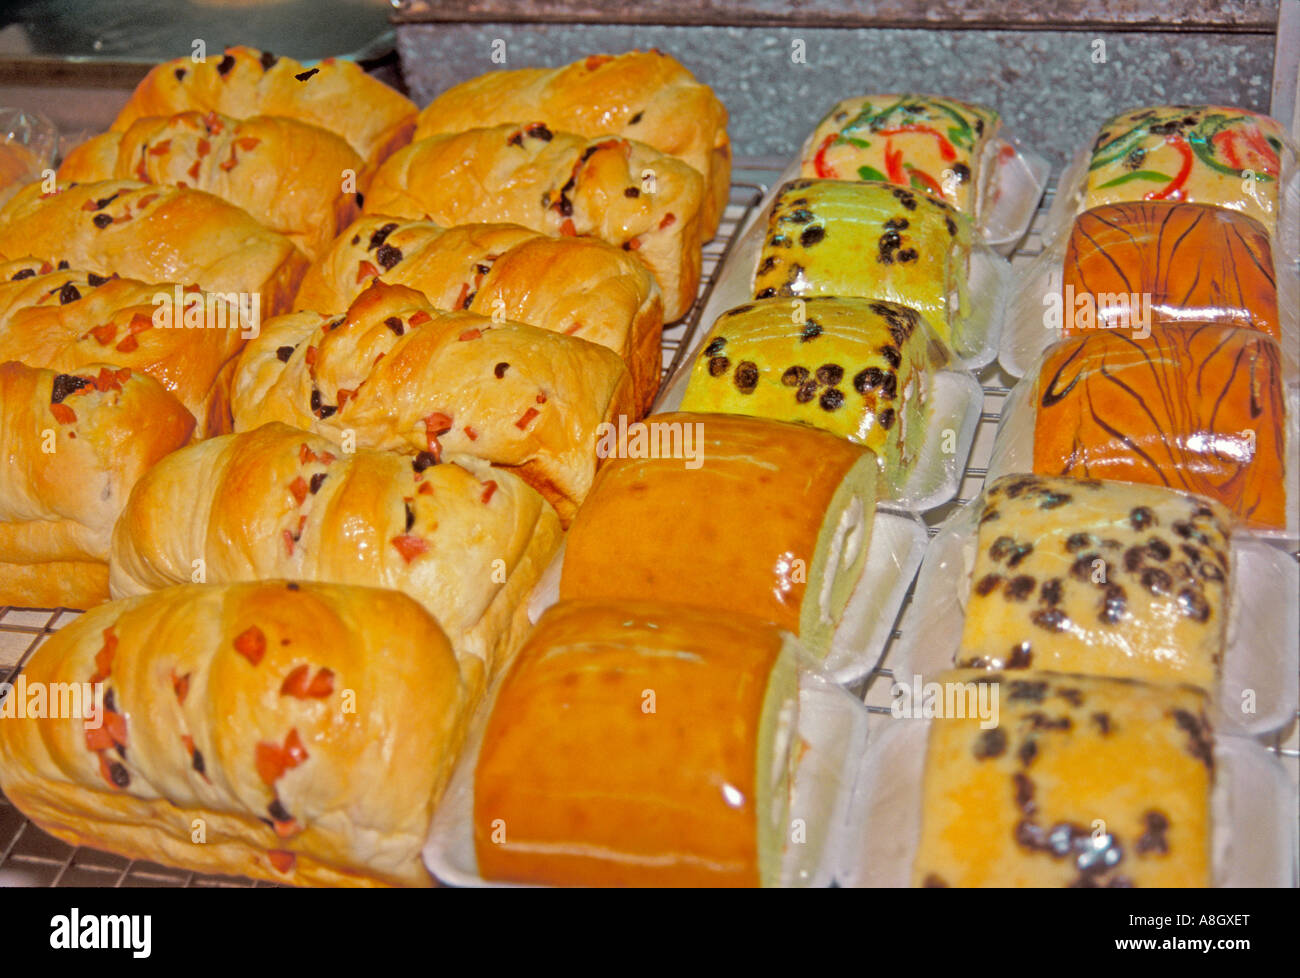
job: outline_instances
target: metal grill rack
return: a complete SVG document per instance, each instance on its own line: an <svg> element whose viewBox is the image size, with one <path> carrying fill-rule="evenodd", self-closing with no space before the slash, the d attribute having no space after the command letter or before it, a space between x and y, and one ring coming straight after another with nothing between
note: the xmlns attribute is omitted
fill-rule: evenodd
<svg viewBox="0 0 1300 978"><path fill-rule="evenodd" d="M36 828L0 794L0 886L265 887L275 885L236 877L202 875L65 844ZM663 378L677 371L690 349L719 268L726 259L739 230L743 228L784 165L784 161L737 159L729 201L716 237L703 248L702 288L694 305L682 322L663 331ZM931 537L951 512L981 492L996 430L1011 381L995 364L979 373L984 392L984 409L957 500L926 515ZM10 682L43 639L79 614L67 609L29 609L0 607L0 677ZM892 673L888 665L891 652L910 624L912 594L910 588L890 639L872 673L855 689L865 698L873 726L888 722ZM1284 761L1292 780L1300 784L1300 713L1288 728L1263 742ZM1041 230L1053 195L1049 189L1026 239L1011 261L1016 268L1042 252Z"/></svg>

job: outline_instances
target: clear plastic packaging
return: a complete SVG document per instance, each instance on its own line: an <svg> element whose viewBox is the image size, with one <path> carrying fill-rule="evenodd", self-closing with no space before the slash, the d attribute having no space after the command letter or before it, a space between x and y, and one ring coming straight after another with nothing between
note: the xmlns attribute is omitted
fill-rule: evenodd
<svg viewBox="0 0 1300 978"><path fill-rule="evenodd" d="M1296 831L1297 801L1295 788L1283 767L1259 744L1247 738L1219 735L1214 738L1215 780L1211 798L1213 882L1216 887L1295 887L1297 875ZM930 720L898 718L875 731L863 761L851 807L852 824L845 852L849 859L837 874L842 885L862 887L910 887L912 868L921 835L922 789Z"/></svg>
<svg viewBox="0 0 1300 978"><path fill-rule="evenodd" d="M838 684L850 685L871 673L888 642L896 619L923 559L929 539L926 527L916 516L877 508L871 527L871 536L863 569L832 638L829 652L818 668ZM535 585L528 599L528 617L535 626L547 609L558 602L560 578L563 570L564 550L563 545Z"/></svg>
<svg viewBox="0 0 1300 978"><path fill-rule="evenodd" d="M998 361L1011 376L1021 377L1041 351L1064 336L1104 329L1116 330L1138 342L1145 342L1152 331L1181 322L1209 322L1259 330L1280 341L1288 373L1295 374L1300 343L1300 273L1294 256L1275 243L1260 222L1236 212L1203 204L1141 201L1129 204L1105 205L1071 218L1067 230L1019 272L1008 302Z"/></svg>
<svg viewBox="0 0 1300 978"><path fill-rule="evenodd" d="M799 286L801 295L853 294L911 305L930 318L941 338L945 338L964 367L974 369L992 362L998 350L998 337L1011 278L1010 264L976 236L972 238L964 258L964 283L960 282L960 248L955 248L953 260L949 264L954 281L935 279L931 288L942 293L945 323L935 322L937 317L882 280L882 286L839 292L818 290L815 282ZM773 212L781 203L780 196L787 183L777 184L733 242L730 256L718 273L699 321L712 325L724 312L752 301ZM858 246L865 251L877 246L877 239L852 228L859 237ZM687 359L694 361L706 334L698 335ZM919 196L916 203L922 212L935 209ZM884 267L898 271L898 262ZM881 187L863 182L862 187ZM914 193L895 188L908 196Z"/></svg>
<svg viewBox="0 0 1300 978"><path fill-rule="evenodd" d="M1216 726L1223 731L1260 735L1282 728L1291 720L1300 691L1300 608L1294 597L1300 590L1300 566L1288 554L1246 533L1235 533L1231 539L1226 608L1227 621L1218 687L1209 691L1217 707ZM967 609L976 572L979 519L985 502L981 496L956 512L945 522L931 544L918 578L912 605L918 610L893 659L895 676L921 676L923 683L954 667L963 638ZM1007 670L1008 675L1031 677L1031 671ZM1129 575L1124 575L1121 584L1134 585ZM1116 564L1123 558L1108 554ZM1028 540L1042 547L1044 540Z"/></svg>
<svg viewBox="0 0 1300 978"><path fill-rule="evenodd" d="M30 110L0 107L0 205L23 185L39 178L43 169L52 167L58 148L58 134L53 124L43 116Z"/></svg>
<svg viewBox="0 0 1300 978"><path fill-rule="evenodd" d="M1181 200L1227 208L1251 216L1266 226L1278 249L1293 259L1300 250L1300 173L1297 169L1297 149L1280 124L1268 117L1228 107L1177 105L1131 110L1106 121L1089 145L1080 148L1063 173L1042 236L1046 243L1067 235L1076 215L1104 203L1144 200Z"/></svg>
<svg viewBox="0 0 1300 978"><path fill-rule="evenodd" d="M797 719L790 743L792 766L790 775L788 820L791 830L783 833L778 886L789 887L824 887L830 885L837 870L846 864L845 852L848 809L861 760L866 750L868 712L859 700L824 677L802 653L797 658ZM423 853L426 866L442 882L456 886L517 887L523 884L484 879L480 874L474 840L474 807L475 775L486 726L501 681L497 682L472 724L461 757L436 812ZM700 724L711 718L699 717Z"/></svg>
<svg viewBox="0 0 1300 978"><path fill-rule="evenodd" d="M1167 485L1223 501L1259 537L1284 543L1300 540L1300 381L1285 375L1279 344L1252 330L1172 326L1155 333L1139 347L1112 339L1107 331L1064 340L1047 348L1031 366L1005 401L987 479L1018 472L1036 472ZM1036 444L1043 398L1050 401L1040 446ZM1116 433L1111 435L1095 421L1094 413ZM1268 521L1242 511L1269 512ZM1035 458L1053 461L1039 467ZM1182 427L1170 424L1171 412ZM1073 402L1069 415L1060 409ZM1075 465L1066 471L1072 453Z"/></svg>
<svg viewBox="0 0 1300 978"><path fill-rule="evenodd" d="M915 392L903 387L903 374L899 374L900 400L894 402L907 423L908 398L917 397L921 407L920 432L909 462L896 471L887 466L882 502L890 507L920 513L950 501L959 491L963 468L972 446L983 405L983 390L970 372L951 364L936 368L932 361L913 370L919 390ZM712 368L710 350L730 355L729 366L742 357L755 355L756 344L743 345L748 338L743 332L729 340L730 348L715 347L718 323L709 330L696 360L687 359L667 382L658 400L657 412L679 411L693 375ZM781 397L769 406L775 413L769 415L760 407L753 412L755 416L770 416L779 420L800 421L794 392L787 384L779 389ZM849 400L838 412L848 418L858 402L851 386L857 381L851 376L859 364L852 362L841 382ZM823 357L823 347L806 347L795 339L796 359L802 359L814 368ZM758 366L758 386L763 387L766 377L776 378L786 361ZM824 321L819 304L828 300L812 299L806 303L808 317L816 316L819 330ZM768 299L744 305L747 316L757 305L778 303L785 312L784 299ZM810 387L825 388L809 373ZM852 305L863 300L832 300ZM696 382L707 383L711 377L700 376ZM690 410L718 410L711 405ZM824 425L834 433L843 435L843 431ZM786 330L793 333L799 327L791 325ZM734 398L730 403L745 404ZM836 348L854 356L843 347Z"/></svg>

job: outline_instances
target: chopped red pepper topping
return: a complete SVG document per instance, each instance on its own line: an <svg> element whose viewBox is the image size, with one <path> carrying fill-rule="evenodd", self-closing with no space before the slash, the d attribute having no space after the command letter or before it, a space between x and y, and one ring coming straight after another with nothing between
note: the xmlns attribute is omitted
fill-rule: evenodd
<svg viewBox="0 0 1300 978"><path fill-rule="evenodd" d="M242 137L236 140L236 144L245 151L249 151L256 147L262 141L257 137Z"/></svg>
<svg viewBox="0 0 1300 978"><path fill-rule="evenodd" d="M318 348L313 345L308 345L304 359L308 367L314 366L317 362Z"/></svg>
<svg viewBox="0 0 1300 978"><path fill-rule="evenodd" d="M302 664L291 671L282 684L280 694L302 699L327 697L333 693L333 671L327 668L320 669L313 678L310 674L310 665Z"/></svg>
<svg viewBox="0 0 1300 978"><path fill-rule="evenodd" d="M432 485L426 482L427 483L422 483L417 491L418 494L433 494L433 490Z"/></svg>
<svg viewBox="0 0 1300 978"><path fill-rule="evenodd" d="M201 164L200 160L196 159L187 169L186 171L190 178L197 181L199 177L199 173Z"/></svg>
<svg viewBox="0 0 1300 978"><path fill-rule="evenodd" d="M413 326L419 325L431 321L433 318L430 313L424 310L420 310L411 316L408 322Z"/></svg>
<svg viewBox="0 0 1300 978"><path fill-rule="evenodd" d="M267 850L268 859L274 868L280 873L287 874L292 871L296 862L296 857L293 853L282 850Z"/></svg>
<svg viewBox="0 0 1300 978"><path fill-rule="evenodd" d="M260 628L254 625L246 629L235 638L233 643L236 651L243 656L254 666L258 665L265 654L266 646L266 637Z"/></svg>
<svg viewBox="0 0 1300 978"><path fill-rule="evenodd" d="M288 529L282 530L282 538L285 545L287 556L292 556L294 551L295 541L292 533Z"/></svg>
<svg viewBox="0 0 1300 978"><path fill-rule="evenodd" d="M166 139L149 148L148 154L154 156L161 156L166 154L170 151L171 143L171 139Z"/></svg>
<svg viewBox="0 0 1300 978"><path fill-rule="evenodd" d="M204 118L204 123L207 130L210 134L220 134L224 129L224 125L214 110L210 110Z"/></svg>
<svg viewBox="0 0 1300 978"><path fill-rule="evenodd" d="M464 429L465 435L472 441L477 440L478 435L475 429L467 425Z"/></svg>
<svg viewBox="0 0 1300 978"><path fill-rule="evenodd" d="M1145 194L1143 199L1150 200L1160 200L1171 199L1177 201L1183 198L1182 188L1188 177L1193 165L1193 152L1185 139L1175 134L1166 137L1166 143L1173 146L1180 154L1182 158L1182 164L1179 171L1174 177L1169 184L1157 191L1152 191Z"/></svg>
<svg viewBox="0 0 1300 978"><path fill-rule="evenodd" d="M670 212L662 219L659 225L659 229L664 229L672 225L676 219L674 214Z"/></svg>
<svg viewBox="0 0 1300 978"><path fill-rule="evenodd" d="M255 762L259 777L269 786L273 787L276 780L286 771L298 766L309 757L294 727L289 733L283 746L272 743L260 742L256 745Z"/></svg>
<svg viewBox="0 0 1300 978"><path fill-rule="evenodd" d="M453 306L454 309L462 309L466 307L466 299L468 298L470 291L469 283L462 283L461 289Z"/></svg>
<svg viewBox="0 0 1300 978"><path fill-rule="evenodd" d="M481 495L481 500L484 504L488 503L499 486L495 480L490 480L484 483L484 489Z"/></svg>
<svg viewBox="0 0 1300 978"><path fill-rule="evenodd" d="M577 236L575 224L571 218L566 218L562 224L560 229L562 236Z"/></svg>
<svg viewBox="0 0 1300 978"><path fill-rule="evenodd" d="M593 70L612 60L612 56L606 55L591 55L586 58L585 63L586 70Z"/></svg>
<svg viewBox="0 0 1300 978"><path fill-rule="evenodd" d="M175 694L179 702L183 704L188 694L190 682L191 673L187 673L181 676L177 676L173 670L171 680Z"/></svg>
<svg viewBox="0 0 1300 978"><path fill-rule="evenodd" d="M379 270L372 263L367 260L360 261L356 282L360 283L367 278L374 278L379 276Z"/></svg>
<svg viewBox="0 0 1300 978"><path fill-rule="evenodd" d="M515 423L516 427L521 430L525 429L528 425L539 413L536 408L529 407L524 413Z"/></svg>
<svg viewBox="0 0 1300 978"><path fill-rule="evenodd" d="M470 341L481 338L482 334L480 330L476 328L472 328L461 333L458 338L459 341Z"/></svg>
<svg viewBox="0 0 1300 978"><path fill-rule="evenodd" d="M103 631L104 644L95 657L96 673L91 677L91 682L100 682L106 680L111 675L112 665L118 645L118 640L114 631L115 626L110 626Z"/></svg>
<svg viewBox="0 0 1300 978"><path fill-rule="evenodd" d="M298 504L300 505L306 500L309 490L307 481L299 474L290 484L288 488Z"/></svg>
<svg viewBox="0 0 1300 978"><path fill-rule="evenodd" d="M838 137L838 133L831 133L822 142L814 158L814 164L817 177L824 179L837 179L837 172L826 162L826 154Z"/></svg>
<svg viewBox="0 0 1300 978"><path fill-rule="evenodd" d="M393 538L391 542L401 555L405 562L409 563L416 558L429 550L429 542L415 535L403 534Z"/></svg>
<svg viewBox="0 0 1300 978"><path fill-rule="evenodd" d="M112 343L116 335L116 325L110 322L90 329L90 334L102 345L108 345Z"/></svg>
<svg viewBox="0 0 1300 978"><path fill-rule="evenodd" d="M77 422L77 417L72 408L63 403L50 404L51 413L60 424L71 424Z"/></svg>
<svg viewBox="0 0 1300 978"><path fill-rule="evenodd" d="M423 419L426 431L426 450L433 454L436 463L441 461L441 446L438 440L438 436L452 430L452 417L440 412L434 412Z"/></svg>
<svg viewBox="0 0 1300 978"><path fill-rule="evenodd" d="M118 352L127 353L134 352L139 346L139 342L133 333L124 338L115 348Z"/></svg>
<svg viewBox="0 0 1300 978"><path fill-rule="evenodd" d="M566 335L573 335L583 327L583 325L580 321L576 321L564 331Z"/></svg>
<svg viewBox="0 0 1300 978"><path fill-rule="evenodd" d="M208 139L204 138L200 138L197 143L197 153L200 158L207 155L211 150L211 145Z"/></svg>
<svg viewBox="0 0 1300 978"><path fill-rule="evenodd" d="M85 726L85 741L87 749L91 751L98 751L110 749L114 746L114 741L106 726L95 727Z"/></svg>

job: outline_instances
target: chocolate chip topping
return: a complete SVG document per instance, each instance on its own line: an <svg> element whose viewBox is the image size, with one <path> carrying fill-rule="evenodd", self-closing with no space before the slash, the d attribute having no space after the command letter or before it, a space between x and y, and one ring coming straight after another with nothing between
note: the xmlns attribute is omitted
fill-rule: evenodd
<svg viewBox="0 0 1300 978"><path fill-rule="evenodd" d="M434 454L428 451L422 451L415 455L412 461L412 465L415 472L419 473L434 465L438 464L437 459Z"/></svg>
<svg viewBox="0 0 1300 978"><path fill-rule="evenodd" d="M994 573L990 573L981 578L975 585L975 592L982 597L988 596L998 585L1002 580L1001 575Z"/></svg>
<svg viewBox="0 0 1300 978"><path fill-rule="evenodd" d="M708 364L708 370L710 375L714 377L718 377L727 373L730 368L730 360L724 356L714 356L709 359Z"/></svg>
<svg viewBox="0 0 1300 978"><path fill-rule="evenodd" d="M979 760L995 759L1005 753L1007 745L1007 736L999 726L982 732L976 739L973 750L975 757Z"/></svg>
<svg viewBox="0 0 1300 978"><path fill-rule="evenodd" d="M1033 592L1037 585L1035 578L1029 575L1018 575L1008 582L1004 590L1004 595L1008 600L1017 601L1025 601Z"/></svg>
<svg viewBox="0 0 1300 978"><path fill-rule="evenodd" d="M287 363L294 353L295 348L292 346L286 346L277 347L276 355L279 360Z"/></svg>
<svg viewBox="0 0 1300 978"><path fill-rule="evenodd" d="M756 364L750 361L743 361L736 366L733 376L733 383L740 392L746 394L752 393L756 387L759 379L759 371Z"/></svg>
<svg viewBox="0 0 1300 978"><path fill-rule="evenodd" d="M1143 816L1145 831L1136 843L1136 850L1139 855L1145 855L1149 853L1167 854L1169 850L1169 844L1166 834L1169 827L1168 818L1161 812L1157 810L1148 810Z"/></svg>
<svg viewBox="0 0 1300 978"><path fill-rule="evenodd" d="M1057 633L1067 631L1070 623L1068 616L1057 607L1035 610L1030 616L1032 623L1038 627L1050 632Z"/></svg>
<svg viewBox="0 0 1300 978"><path fill-rule="evenodd" d="M1127 605L1126 593L1123 587L1117 584L1111 583L1106 586L1098 618L1104 624L1115 624L1123 618Z"/></svg>
<svg viewBox="0 0 1300 978"><path fill-rule="evenodd" d="M112 224L114 220L112 216L104 213L97 213L92 219L92 223L98 228L103 229Z"/></svg>
<svg viewBox="0 0 1300 978"><path fill-rule="evenodd" d="M386 270L389 270L402 260L402 252L397 248L385 243L379 247L376 253L376 257L381 266Z"/></svg>
<svg viewBox="0 0 1300 978"><path fill-rule="evenodd" d="M842 366L831 363L822 365L817 369L816 374L817 380L822 384L829 386L834 386L839 384L843 377L844 372Z"/></svg>
<svg viewBox="0 0 1300 978"><path fill-rule="evenodd" d="M368 251L372 250L384 244L390 233L398 227L397 223L391 222L383 225L373 232L366 249Z"/></svg>
<svg viewBox="0 0 1300 978"><path fill-rule="evenodd" d="M320 472L313 475L310 480L309 486L309 490L312 494L316 494L319 490L327 477L328 473Z"/></svg>
<svg viewBox="0 0 1300 978"><path fill-rule="evenodd" d="M722 353L727 341L725 337L719 336L712 339L706 347L704 351L705 355L709 357L717 356Z"/></svg>
<svg viewBox="0 0 1300 978"><path fill-rule="evenodd" d="M1199 622L1207 621L1211 613L1210 605L1199 589L1194 589L1189 587L1179 591L1177 601L1180 611L1187 617Z"/></svg>
<svg viewBox="0 0 1300 978"><path fill-rule="evenodd" d="M37 273L35 269L29 268L25 268L20 270L12 276L10 281L17 281L36 276Z"/></svg>
<svg viewBox="0 0 1300 978"><path fill-rule="evenodd" d="M67 374L58 374L52 382L51 404L59 404L68 396L87 387L92 386L92 382L84 378Z"/></svg>
<svg viewBox="0 0 1300 978"><path fill-rule="evenodd" d="M67 304L81 299L81 293L71 282L67 282L59 291L59 298L60 304Z"/></svg>
<svg viewBox="0 0 1300 978"><path fill-rule="evenodd" d="M223 77L232 70L236 63L235 58L227 53L218 64L217 69L218 73Z"/></svg>
<svg viewBox="0 0 1300 978"><path fill-rule="evenodd" d="M843 393L838 388L830 388L823 393L819 399L819 403L822 409L828 411L833 411L842 406L844 399Z"/></svg>
<svg viewBox="0 0 1300 978"><path fill-rule="evenodd" d="M878 422L881 428L887 431L891 429L894 423L896 415L894 409L888 408L878 414Z"/></svg>
<svg viewBox="0 0 1300 978"><path fill-rule="evenodd" d="M806 248L820 243L825 238L825 227L818 225L809 225L803 231L800 236L800 244Z"/></svg>
<svg viewBox="0 0 1300 978"><path fill-rule="evenodd" d="M815 380L809 379L801 385L797 391L795 396L798 403L806 403L816 396L818 386Z"/></svg>
<svg viewBox="0 0 1300 978"><path fill-rule="evenodd" d="M883 383L884 373L880 368L870 367L861 371L854 377L853 382L854 389L860 394L864 394L869 390L879 387Z"/></svg>
<svg viewBox="0 0 1300 978"><path fill-rule="evenodd" d="M809 370L805 367L796 365L786 369L782 375L781 382L784 386L791 387L799 387L807 381L809 376Z"/></svg>
<svg viewBox="0 0 1300 978"><path fill-rule="evenodd" d="M300 73L296 73L294 77L300 82L304 82L319 72L319 68L313 68Z"/></svg>

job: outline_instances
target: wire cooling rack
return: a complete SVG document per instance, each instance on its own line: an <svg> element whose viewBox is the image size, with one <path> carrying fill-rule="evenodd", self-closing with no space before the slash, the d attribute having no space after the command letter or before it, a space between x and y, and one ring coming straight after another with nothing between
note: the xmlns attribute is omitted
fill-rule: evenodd
<svg viewBox="0 0 1300 978"><path fill-rule="evenodd" d="M236 877L202 875L65 844L36 828L0 794L0 886L262 887L275 885ZM686 318L663 332L663 378L673 375L688 354L720 265L724 262L737 235L783 167L785 161L737 159L727 208L716 237L703 248L703 280L699 296ZM946 516L982 491L996 430L1011 381L995 364L979 373L984 393L983 412L957 500L928 514L925 521L933 537ZM43 639L79 614L67 609L27 609L0 607L0 678L9 682ZM864 697L874 726L888 722L892 673L888 666L891 652L910 624L912 595L910 588L890 639L872 673L855 689ZM1281 757L1293 781L1300 783L1300 736L1295 719L1287 729L1264 740L1267 747ZM1042 252L1041 230L1053 195L1049 190L1022 245L1011 261L1016 268Z"/></svg>

